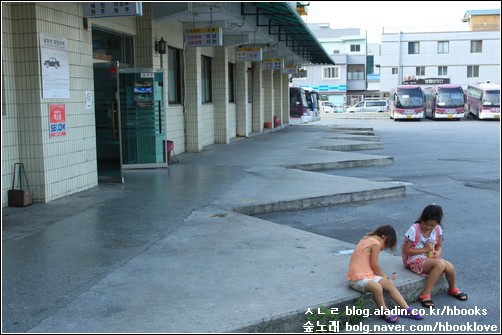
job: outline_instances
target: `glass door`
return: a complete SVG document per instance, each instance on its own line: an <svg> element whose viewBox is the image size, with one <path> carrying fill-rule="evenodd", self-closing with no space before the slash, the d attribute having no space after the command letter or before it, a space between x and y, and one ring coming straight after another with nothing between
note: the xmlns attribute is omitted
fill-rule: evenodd
<svg viewBox="0 0 502 335"><path fill-rule="evenodd" d="M165 115L163 105L163 71L153 69L119 69L119 108L121 127L122 169L141 168L167 167L166 150L165 121Z"/></svg>
<svg viewBox="0 0 502 335"><path fill-rule="evenodd" d="M94 63L95 100L96 143L97 157L98 180L101 181L123 183L122 169L121 165L120 130L120 116L118 112L117 87L117 80L116 76L110 75L111 63Z"/></svg>
<svg viewBox="0 0 502 335"><path fill-rule="evenodd" d="M96 28L92 28L92 35L93 64L94 78L94 89L96 142L98 179L100 181L124 183L122 172L120 115L117 96L118 86L117 69L120 67L132 67L134 63L133 58L133 37L115 32Z"/></svg>

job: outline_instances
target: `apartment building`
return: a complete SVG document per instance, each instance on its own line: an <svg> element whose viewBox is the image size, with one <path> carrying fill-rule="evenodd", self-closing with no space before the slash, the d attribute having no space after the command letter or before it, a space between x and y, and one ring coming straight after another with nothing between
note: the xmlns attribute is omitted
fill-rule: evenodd
<svg viewBox="0 0 502 335"><path fill-rule="evenodd" d="M416 83L422 85L431 85L441 83L452 83L459 84L466 88L469 83L489 81L500 84L500 31L486 30L484 31L407 33L402 32L392 33L383 33L382 40L380 70L380 90L385 93L390 91L394 87L402 83Z"/></svg>
<svg viewBox="0 0 502 335"><path fill-rule="evenodd" d="M339 111L345 107L360 100L367 90L367 49L366 36L361 34L359 28L337 29L331 29L328 23L321 23L317 24L309 24L308 26L324 48L326 52L332 59L336 65L304 65L308 76L301 78L292 78L292 85L299 86L306 86L318 91L321 95L321 99L331 101Z"/></svg>

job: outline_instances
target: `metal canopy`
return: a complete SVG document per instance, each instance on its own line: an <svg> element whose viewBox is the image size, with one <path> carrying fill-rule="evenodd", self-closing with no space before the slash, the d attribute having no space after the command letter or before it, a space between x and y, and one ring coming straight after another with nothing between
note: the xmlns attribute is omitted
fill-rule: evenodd
<svg viewBox="0 0 502 335"><path fill-rule="evenodd" d="M256 26L268 27L269 35L277 35L279 40L285 42L287 47L291 47L294 52L314 64L326 64L335 65L334 61L329 57L325 50L295 10L286 2L254 2L253 4L256 8L255 12L250 11L248 7L242 6L242 15L257 15ZM261 16L266 16L268 20L261 19Z"/></svg>

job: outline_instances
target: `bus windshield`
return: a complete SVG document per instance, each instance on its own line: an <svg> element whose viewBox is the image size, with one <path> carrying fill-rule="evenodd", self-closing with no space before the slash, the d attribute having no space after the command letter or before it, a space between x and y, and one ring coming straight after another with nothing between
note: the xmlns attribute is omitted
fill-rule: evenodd
<svg viewBox="0 0 502 335"><path fill-rule="evenodd" d="M454 89L442 89L438 92L437 97L437 106L442 107L460 107L464 106L464 98L462 90Z"/></svg>
<svg viewBox="0 0 502 335"><path fill-rule="evenodd" d="M500 106L500 91L486 91L483 97L482 105L487 106L491 106L496 107Z"/></svg>
<svg viewBox="0 0 502 335"><path fill-rule="evenodd" d="M417 108L423 106L423 96L422 91L418 89L410 90L405 90L399 89L397 92L396 103L396 107L401 108Z"/></svg>

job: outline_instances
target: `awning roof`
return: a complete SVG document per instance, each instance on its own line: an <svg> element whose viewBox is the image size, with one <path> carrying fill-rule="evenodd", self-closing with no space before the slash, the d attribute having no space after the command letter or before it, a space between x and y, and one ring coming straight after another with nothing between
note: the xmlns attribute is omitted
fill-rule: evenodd
<svg viewBox="0 0 502 335"><path fill-rule="evenodd" d="M305 22L301 18L294 8L292 8L288 2L254 2L253 5L259 10L255 15L264 15L268 17L270 21L268 24L257 24L263 26L269 26L269 35L277 34L280 41L284 41L287 47L291 47L294 52L314 64L335 64L315 36L310 30ZM254 15L251 13L242 13L245 15ZM260 23L259 16L256 22Z"/></svg>

